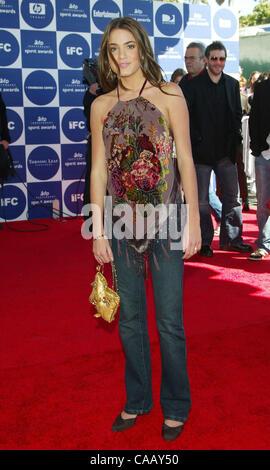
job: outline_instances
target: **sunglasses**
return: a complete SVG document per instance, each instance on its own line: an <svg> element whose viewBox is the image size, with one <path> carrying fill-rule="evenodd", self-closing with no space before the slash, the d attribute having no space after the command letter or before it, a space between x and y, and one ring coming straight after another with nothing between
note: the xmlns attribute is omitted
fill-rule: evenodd
<svg viewBox="0 0 270 470"><path fill-rule="evenodd" d="M211 58L210 56L210 61L214 62L221 61L219 62L224 63L226 61L226 57L222 57L212 56Z"/></svg>
<svg viewBox="0 0 270 470"><path fill-rule="evenodd" d="M194 61L198 59L200 60L202 57L198 56L199 57L191 56L184 56L184 59L185 61L188 60Z"/></svg>

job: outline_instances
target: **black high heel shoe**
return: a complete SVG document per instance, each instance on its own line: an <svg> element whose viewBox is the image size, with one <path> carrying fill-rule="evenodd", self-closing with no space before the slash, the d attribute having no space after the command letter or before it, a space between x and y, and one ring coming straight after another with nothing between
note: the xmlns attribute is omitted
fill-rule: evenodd
<svg viewBox="0 0 270 470"><path fill-rule="evenodd" d="M120 413L115 420L112 426L112 431L117 432L123 431L129 429L136 424L136 417L134 418L123 419Z"/></svg>
<svg viewBox="0 0 270 470"><path fill-rule="evenodd" d="M163 423L162 430L162 436L166 441L170 441L174 440L180 435L183 430L184 426L184 424L174 427L166 425L167 424Z"/></svg>

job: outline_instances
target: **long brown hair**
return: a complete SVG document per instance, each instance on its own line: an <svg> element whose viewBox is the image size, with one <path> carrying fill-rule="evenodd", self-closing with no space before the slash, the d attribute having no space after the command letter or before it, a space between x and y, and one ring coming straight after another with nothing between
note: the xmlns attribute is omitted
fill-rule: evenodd
<svg viewBox="0 0 270 470"><path fill-rule="evenodd" d="M252 80L255 75L257 74L259 78L260 72L256 70L254 71L250 74L250 75L248 79L248 86L251 90L252 92L254 91L254 87L256 80L255 80L254 84Z"/></svg>
<svg viewBox="0 0 270 470"><path fill-rule="evenodd" d="M116 88L118 81L120 78L117 74L112 71L109 61L109 56L114 62L114 59L111 55L108 47L108 43L111 32L115 29L124 29L129 31L134 36L139 52L139 58L141 67L143 74L152 85L161 89L161 83L164 82L160 67L155 60L153 52L148 35L142 25L130 17L120 17L112 20L107 26L102 38L100 51L98 59L98 74L100 83L104 92L109 92Z"/></svg>

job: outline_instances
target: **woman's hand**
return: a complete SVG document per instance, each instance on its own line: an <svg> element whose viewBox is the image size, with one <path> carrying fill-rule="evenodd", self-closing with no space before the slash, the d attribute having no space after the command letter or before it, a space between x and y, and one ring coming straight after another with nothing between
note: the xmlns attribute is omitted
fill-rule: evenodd
<svg viewBox="0 0 270 470"><path fill-rule="evenodd" d="M105 263L108 263L113 261L113 255L108 239L102 237L97 239L93 241L93 250L94 256L97 262L102 265Z"/></svg>
<svg viewBox="0 0 270 470"><path fill-rule="evenodd" d="M198 252L201 248L201 233L200 224L197 222L189 222L191 223L185 225L183 233L183 239L182 248L184 252L184 257L183 255L182 259L187 259L189 258Z"/></svg>

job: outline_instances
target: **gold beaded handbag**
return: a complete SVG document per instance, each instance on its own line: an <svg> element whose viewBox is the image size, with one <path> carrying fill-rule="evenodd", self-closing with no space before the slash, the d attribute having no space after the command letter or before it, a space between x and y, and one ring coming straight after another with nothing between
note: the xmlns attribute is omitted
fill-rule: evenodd
<svg viewBox="0 0 270 470"><path fill-rule="evenodd" d="M120 297L117 292L118 292L117 277L115 268L114 263L111 263L112 268L113 280L113 287L109 289L107 281L103 274L104 268L99 265L97 266L97 270L94 281L91 285L94 287L90 295L89 300L96 308L97 312L94 316L98 318L101 317L106 321L110 323L114 320L116 314L120 303Z"/></svg>

